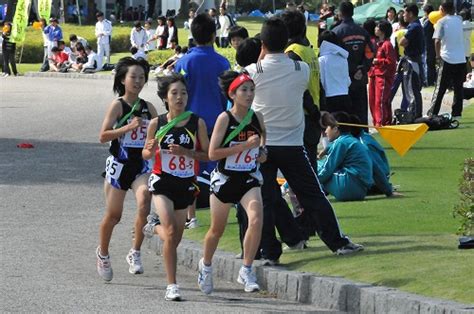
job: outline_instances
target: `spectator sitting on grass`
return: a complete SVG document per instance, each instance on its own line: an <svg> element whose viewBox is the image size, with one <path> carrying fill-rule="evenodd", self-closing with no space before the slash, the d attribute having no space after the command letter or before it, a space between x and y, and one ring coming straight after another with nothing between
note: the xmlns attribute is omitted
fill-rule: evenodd
<svg viewBox="0 0 474 314"><path fill-rule="evenodd" d="M75 34L71 34L69 37L70 42L70 46L71 50L75 51L75 47L76 43L80 42L84 47L88 45L88 43L86 39L82 37L78 36Z"/></svg>
<svg viewBox="0 0 474 314"><path fill-rule="evenodd" d="M77 43L76 46L76 61L72 63L69 69L67 70L74 72L80 72L85 64L88 62L88 57L85 48L81 43Z"/></svg>
<svg viewBox="0 0 474 314"><path fill-rule="evenodd" d="M81 70L81 73L94 73L99 69L97 68L98 62L97 58L98 59L97 55L92 49L89 45L85 47L85 51L87 55L87 61L83 66Z"/></svg>
<svg viewBox="0 0 474 314"><path fill-rule="evenodd" d="M54 47L51 49L52 55L49 59L49 67L51 72L59 72L61 68L64 65L66 65L69 59L69 55L61 50L59 47Z"/></svg>
<svg viewBox="0 0 474 314"><path fill-rule="evenodd" d="M181 57L187 53L188 49L186 46L182 48L178 45L175 49L175 54L169 58L161 65L155 70L155 73L158 74L162 73L168 76L169 72L169 71L173 71L176 63Z"/></svg>
<svg viewBox="0 0 474 314"><path fill-rule="evenodd" d="M367 148L373 165L373 176L374 184L369 190L368 194L385 194L387 197L404 196L400 193L395 191L392 185L389 181L390 177L390 168L388 160L383 147L367 132L362 127L353 127L351 132L354 137L359 139L362 144ZM360 124L360 119L355 115L350 115L351 123L356 124Z"/></svg>
<svg viewBox="0 0 474 314"><path fill-rule="evenodd" d="M326 128L325 132L328 138L331 143L327 150L327 156L318 161L318 178L325 192L334 196L339 201L350 201L363 200L374 183L373 178L373 165L367 149L363 144L351 134L352 127L339 124L340 123L351 123L352 121L346 112L336 112L332 114L327 113L323 114L321 119L322 126Z"/></svg>
<svg viewBox="0 0 474 314"><path fill-rule="evenodd" d="M64 41L60 40L62 41L58 41L58 48L63 52L67 54L69 58L69 62L71 59L72 54L73 56L73 50L72 52L71 48L67 47Z"/></svg>
<svg viewBox="0 0 474 314"><path fill-rule="evenodd" d="M147 60L147 55L143 50L136 48L138 47L132 46L130 49L130 53L132 54L132 58L136 60L138 60L140 58Z"/></svg>

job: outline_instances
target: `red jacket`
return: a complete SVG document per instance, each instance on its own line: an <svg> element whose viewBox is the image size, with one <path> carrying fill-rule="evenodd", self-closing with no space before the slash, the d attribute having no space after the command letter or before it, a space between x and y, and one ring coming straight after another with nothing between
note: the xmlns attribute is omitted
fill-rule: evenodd
<svg viewBox="0 0 474 314"><path fill-rule="evenodd" d="M377 50L375 58L378 60L377 64L373 64L369 72L369 77L378 76L389 76L393 77L396 73L397 57L396 53L389 39L377 43Z"/></svg>

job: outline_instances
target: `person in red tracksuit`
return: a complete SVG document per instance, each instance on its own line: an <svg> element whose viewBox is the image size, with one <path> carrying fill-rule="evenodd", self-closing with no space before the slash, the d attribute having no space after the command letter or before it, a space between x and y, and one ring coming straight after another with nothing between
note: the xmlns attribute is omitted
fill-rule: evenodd
<svg viewBox="0 0 474 314"><path fill-rule="evenodd" d="M391 24L387 21L384 20L379 22L375 29L375 34L378 38L376 55L373 61L373 65L369 72L369 105L374 125L376 126L387 125L391 124L392 118L392 113L390 101L390 90L393 83L396 70L397 56L395 51L390 41L392 30Z"/></svg>

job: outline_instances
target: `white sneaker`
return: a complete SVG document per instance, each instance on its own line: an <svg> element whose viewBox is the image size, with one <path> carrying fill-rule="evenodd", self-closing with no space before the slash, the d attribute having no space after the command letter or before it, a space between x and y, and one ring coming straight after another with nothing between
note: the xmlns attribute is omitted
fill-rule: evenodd
<svg viewBox="0 0 474 314"><path fill-rule="evenodd" d="M340 248L336 251L336 255L349 255L364 250L364 247L361 245L350 242L344 246Z"/></svg>
<svg viewBox="0 0 474 314"><path fill-rule="evenodd" d="M239 271L239 276L238 274L237 282L244 285L244 291L247 292L253 292L261 290L258 284L257 285L255 273L243 266L242 266Z"/></svg>
<svg viewBox="0 0 474 314"><path fill-rule="evenodd" d="M165 300L170 301L181 301L181 297L179 289L179 286L176 284L171 284L167 286L165 297Z"/></svg>
<svg viewBox="0 0 474 314"><path fill-rule="evenodd" d="M212 271L212 267L211 266L207 267L204 265L203 258L201 258L199 262L199 268L198 283L200 290L206 294L208 294L212 293L213 289Z"/></svg>
<svg viewBox="0 0 474 314"><path fill-rule="evenodd" d="M191 229L199 227L199 225L198 221L196 217L193 217L195 218L192 218L188 221L186 221L185 226L186 229Z"/></svg>
<svg viewBox="0 0 474 314"><path fill-rule="evenodd" d="M147 216L147 224L143 227L142 231L146 239L147 238L152 238L155 233L154 232L155 226L160 224L159 216L154 213L153 213Z"/></svg>
<svg viewBox="0 0 474 314"><path fill-rule="evenodd" d="M292 246L287 246L283 248L284 251L293 250L303 250L307 248L306 240L302 240L296 244Z"/></svg>
<svg viewBox="0 0 474 314"><path fill-rule="evenodd" d="M96 251L96 255L97 263L96 261L97 267L97 271L100 277L101 277L106 281L111 281L113 277L113 271L111 265L110 258L109 256L105 257L101 257L100 254L100 247L97 247Z"/></svg>
<svg viewBox="0 0 474 314"><path fill-rule="evenodd" d="M132 274L141 274L144 272L143 265L142 266L140 251L134 251L131 249L126 257L126 260L130 266L128 271Z"/></svg>

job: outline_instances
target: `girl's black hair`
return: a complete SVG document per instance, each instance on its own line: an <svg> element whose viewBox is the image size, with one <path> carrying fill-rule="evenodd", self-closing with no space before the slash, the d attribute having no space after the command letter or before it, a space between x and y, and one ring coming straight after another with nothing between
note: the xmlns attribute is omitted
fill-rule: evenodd
<svg viewBox="0 0 474 314"><path fill-rule="evenodd" d="M339 124L340 123L352 123L352 120L350 116L347 112L342 111L338 111L331 114L333 118L334 119L326 119L326 126L330 126L333 127L337 126L341 134L342 133L352 133L353 127Z"/></svg>
<svg viewBox="0 0 474 314"><path fill-rule="evenodd" d="M130 57L121 58L115 67L115 72L113 90L116 93L120 96L123 96L125 93L125 87L122 81L125 77L128 71L129 67L136 65L142 67L144 71L145 77L145 82L149 81L148 80L149 69L150 67L147 61L141 58L137 60Z"/></svg>
<svg viewBox="0 0 474 314"><path fill-rule="evenodd" d="M229 70L224 72L219 76L219 85L221 89L221 91L227 99L233 103L233 100L229 97L228 92L228 90L232 82L238 77L240 73L233 71Z"/></svg>
<svg viewBox="0 0 474 314"><path fill-rule="evenodd" d="M375 19L373 18L368 18L363 24L363 28L368 32L371 37L376 37L375 32L375 28L377 24Z"/></svg>
<svg viewBox="0 0 474 314"><path fill-rule="evenodd" d="M384 35L386 39L390 39L390 38L392 34L392 26L389 22L385 20L382 20L378 22L377 26L382 33L384 33Z"/></svg>
<svg viewBox="0 0 474 314"><path fill-rule="evenodd" d="M351 126L351 133L354 137L359 138L361 137L363 129L363 127L353 126ZM362 124L361 120L360 119L357 115L353 114L350 114L350 119L352 124Z"/></svg>
<svg viewBox="0 0 474 314"><path fill-rule="evenodd" d="M163 102L167 111L169 108L168 103L164 100L167 96L168 91L171 84L178 82L182 82L186 87L187 89L187 85L184 76L180 74L173 72L171 74L163 77L159 77L157 81L158 81L157 95Z"/></svg>

